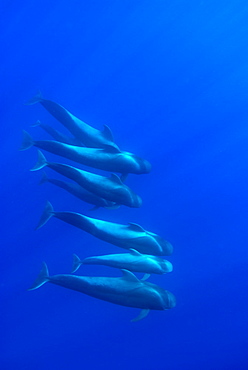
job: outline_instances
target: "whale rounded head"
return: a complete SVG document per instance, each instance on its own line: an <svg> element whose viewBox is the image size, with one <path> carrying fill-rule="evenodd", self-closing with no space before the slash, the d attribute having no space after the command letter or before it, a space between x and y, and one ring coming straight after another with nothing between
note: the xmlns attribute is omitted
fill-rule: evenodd
<svg viewBox="0 0 248 370"><path fill-rule="evenodd" d="M131 190L132 189L125 189L127 188L122 189L118 188L116 192L117 195L118 193L118 197L120 200L120 204L125 204L125 205L133 208L137 208L141 207L142 203L142 198ZM118 200L115 201L118 203ZM111 192L114 193L115 191Z"/></svg>
<svg viewBox="0 0 248 370"><path fill-rule="evenodd" d="M173 252L173 247L170 242L169 242L158 235L155 235L156 242L158 243L160 250L160 255L171 255Z"/></svg>
<svg viewBox="0 0 248 370"><path fill-rule="evenodd" d="M150 162L135 155L134 154L133 158L135 161L137 170L137 173L142 174L146 174L150 172L151 170L151 166Z"/></svg>
<svg viewBox="0 0 248 370"><path fill-rule="evenodd" d="M163 273L168 273L173 271L173 265L171 264L172 263L166 260L161 260L160 265L162 272Z"/></svg>
<svg viewBox="0 0 248 370"><path fill-rule="evenodd" d="M173 247L170 242L169 242L165 240L163 240L163 243L161 243L163 250L168 254L166 255L171 255L173 252Z"/></svg>
<svg viewBox="0 0 248 370"><path fill-rule="evenodd" d="M165 293L163 299L163 306L164 310L174 308L176 305L176 299L174 295L170 292L166 290L165 289Z"/></svg>
<svg viewBox="0 0 248 370"><path fill-rule="evenodd" d="M143 171L143 173L149 173L151 170L151 166L150 162L146 161L148 160L143 160L142 166L141 167Z"/></svg>
<svg viewBox="0 0 248 370"><path fill-rule="evenodd" d="M128 205L130 207L134 208L138 208L142 206L142 200L140 196L134 193L131 193L128 200L127 201L126 205Z"/></svg>
<svg viewBox="0 0 248 370"><path fill-rule="evenodd" d="M142 199L139 195L132 193L134 194L130 194L129 200L128 198L127 201L128 202L124 203L130 207L134 208L138 208L142 206Z"/></svg>

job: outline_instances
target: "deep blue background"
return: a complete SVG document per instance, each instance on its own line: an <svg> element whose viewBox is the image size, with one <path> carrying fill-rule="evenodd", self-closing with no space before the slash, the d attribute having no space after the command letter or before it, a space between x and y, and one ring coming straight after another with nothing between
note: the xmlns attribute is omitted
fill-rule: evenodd
<svg viewBox="0 0 248 370"><path fill-rule="evenodd" d="M164 369L248 369L247 273L248 253L248 192L248 5L246 0L218 1L209 0L91 1L2 1L0 5L0 29L2 50L0 63L1 109L1 314L1 369L134 369L141 370ZM33 292L25 290L32 284L45 260L52 274L70 272L73 252L81 256L122 251L54 218L38 231L34 231L47 198L57 210L72 210L119 223L135 222L171 241L176 251L169 259L174 265L173 273L163 276L152 276L150 280L173 292L177 298L177 308L165 312L153 311L141 322L130 323L140 310L113 305L49 284ZM98 129L107 124L111 127L118 145L149 160L154 167L149 175L129 176L126 183L142 196L144 203L141 209L121 208L115 211L101 209L92 214L88 212L90 207L50 184L38 186L41 173L28 172L36 161L36 148L20 153L21 130L26 129L37 139L48 138L41 129L28 127L38 119L62 130L61 126L39 105L29 106L23 105L40 89L44 97L62 104L73 113ZM78 271L82 274L120 276L119 272L102 267L85 266ZM59 158L48 154L48 158Z"/></svg>

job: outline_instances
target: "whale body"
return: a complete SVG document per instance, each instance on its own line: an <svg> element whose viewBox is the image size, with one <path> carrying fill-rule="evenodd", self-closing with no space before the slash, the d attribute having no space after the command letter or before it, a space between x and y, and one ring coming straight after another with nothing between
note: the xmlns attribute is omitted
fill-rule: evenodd
<svg viewBox="0 0 248 370"><path fill-rule="evenodd" d="M98 196L93 193L88 191L76 183L73 183L60 180L51 178L48 177L45 172L44 172L39 184L44 184L42 183L48 182L53 184L65 190L81 200L90 204L92 204L95 206L94 209L101 207L103 207L109 209L116 209L120 207L115 203L107 200Z"/></svg>
<svg viewBox="0 0 248 370"><path fill-rule="evenodd" d="M80 147L63 143L58 141L48 140L43 140L37 141L32 139L32 138L27 132L23 130L23 142L20 150L25 150L33 146L35 146L41 149L66 158L87 166L88 166L107 171L125 173L144 174L150 172L151 166L149 162L140 158L134 154L120 151L119 149L108 146L104 149L94 148Z"/></svg>
<svg viewBox="0 0 248 370"><path fill-rule="evenodd" d="M90 147L94 147L98 148L105 147L105 145L109 145L114 147L118 147L114 142L112 133L110 129L107 125L104 125L104 130L102 131L96 129L92 127L83 121L79 119L72 114L62 106L50 100L44 99L39 93L26 104L31 105L36 103L40 103L43 107L65 127L71 132L73 136L80 140L85 146Z"/></svg>
<svg viewBox="0 0 248 370"><path fill-rule="evenodd" d="M102 265L121 269L125 269L134 272L141 272L146 274L145 277L149 277L151 273L160 274L164 274L172 271L174 266L168 261L156 256L144 254L142 254L136 250L130 248L130 253L116 254L88 257L82 260L80 260L78 256L74 254L73 257L73 264L72 273L78 270L79 267L83 264L98 265Z"/></svg>
<svg viewBox="0 0 248 370"><path fill-rule="evenodd" d="M100 277L78 276L68 274L49 276L47 266L44 262L42 269L38 277L29 290L35 290L47 282L49 282L66 288L80 292L96 298L116 304L129 307L141 308L142 310L139 316L131 321L137 321L146 316L150 310L166 310L175 307L176 303L175 296L170 292L154 284L144 281L139 280L133 273L127 270L122 270L124 276L120 277Z"/></svg>
<svg viewBox="0 0 248 370"><path fill-rule="evenodd" d="M67 144L71 145L82 146L82 144L79 140L74 137L70 137L53 128L52 126L45 124L41 123L38 119L36 123L31 126L34 127L40 127L45 131L57 141Z"/></svg>
<svg viewBox="0 0 248 370"><path fill-rule="evenodd" d="M66 177L71 179L76 182L87 190L103 198L113 202L131 207L140 207L142 204L142 199L136 194L127 186L126 186L116 174L113 174L109 177L107 177L95 174L64 164L51 162L47 162L43 154L38 150L38 160L34 168L30 171L35 171L47 166L50 168Z"/></svg>
<svg viewBox="0 0 248 370"><path fill-rule="evenodd" d="M147 231L137 224L131 223L124 225L101 220L85 216L81 214L73 212L55 212L50 202L47 202L46 206L36 229L42 228L51 217L55 217L65 222L83 230L100 239L122 248L127 249L131 248L145 254L162 255L171 255L173 251L172 245L161 237L154 233Z"/></svg>

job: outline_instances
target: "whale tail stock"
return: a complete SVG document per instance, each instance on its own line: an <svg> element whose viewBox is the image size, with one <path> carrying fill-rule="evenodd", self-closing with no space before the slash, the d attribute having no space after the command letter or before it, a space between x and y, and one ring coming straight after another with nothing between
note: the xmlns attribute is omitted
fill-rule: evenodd
<svg viewBox="0 0 248 370"><path fill-rule="evenodd" d="M37 103L43 100L43 98L41 92L39 91L36 95L25 103L25 105L32 105Z"/></svg>
<svg viewBox="0 0 248 370"><path fill-rule="evenodd" d="M39 170L43 168L48 164L44 155L39 149L38 152L38 159L36 164L35 165L30 171L35 171Z"/></svg>
<svg viewBox="0 0 248 370"><path fill-rule="evenodd" d="M42 214L39 222L35 230L37 230L46 224L53 215L54 214L54 210L50 202L48 200L45 207L45 208Z"/></svg>
<svg viewBox="0 0 248 370"><path fill-rule="evenodd" d="M27 131L23 130L23 137L22 144L19 150L23 151L28 149L34 145L34 144L33 140L31 136Z"/></svg>
<svg viewBox="0 0 248 370"><path fill-rule="evenodd" d="M75 254L73 254L73 262L72 269L71 273L73 273L77 271L82 263L79 257Z"/></svg>
<svg viewBox="0 0 248 370"><path fill-rule="evenodd" d="M49 274L47 266L45 262L43 262L42 268L37 278L33 284L28 290L34 290L40 287L48 281L49 281Z"/></svg>

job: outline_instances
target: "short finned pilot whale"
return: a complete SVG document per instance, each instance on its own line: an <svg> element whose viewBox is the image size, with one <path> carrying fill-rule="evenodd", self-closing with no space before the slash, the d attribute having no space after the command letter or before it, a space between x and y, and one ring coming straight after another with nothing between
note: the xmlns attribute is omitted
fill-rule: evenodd
<svg viewBox="0 0 248 370"><path fill-rule="evenodd" d="M94 147L98 148L105 147L105 145L109 145L114 147L118 147L114 142L112 133L110 129L107 125L104 125L104 130L102 131L96 129L92 127L76 117L63 107L57 103L43 98L40 93L26 103L27 105L31 105L36 103L40 103L46 110L71 132L73 136L80 140L85 146L90 147Z"/></svg>
<svg viewBox="0 0 248 370"><path fill-rule="evenodd" d="M76 183L68 182L48 177L45 172L44 172L39 184L44 184L42 183L48 182L53 184L65 190L81 200L90 204L93 204L95 207L92 209L98 209L96 208L103 207L109 209L116 209L120 207L115 203L107 200L98 196L91 192L90 192L82 187L78 184Z"/></svg>
<svg viewBox="0 0 248 370"><path fill-rule="evenodd" d="M73 256L73 262L72 273L78 270L78 268L82 265L88 264L93 265L102 265L121 269L125 269L134 272L140 272L145 273L145 278L148 278L152 273L157 274L164 274L172 271L174 266L168 261L156 256L143 254L131 248L129 253L117 254L104 255L98 256L88 257L82 260L75 254Z"/></svg>
<svg viewBox="0 0 248 370"><path fill-rule="evenodd" d="M133 321L137 321L147 316L150 310L166 310L175 307L176 303L175 296L170 292L154 284L144 281L139 280L133 273L127 270L122 270L123 276L121 277L100 277L80 276L70 275L68 274L49 276L47 265L44 262L42 269L38 277L29 290L35 290L47 282L49 282L66 288L80 292L99 299L123 306L138 308L143 309L136 319L131 320Z"/></svg>
<svg viewBox="0 0 248 370"><path fill-rule="evenodd" d="M25 150L33 146L49 152L66 158L84 165L107 171L116 172L126 174L130 173L139 174L144 174L150 172L151 166L149 162L131 153L119 151L119 149L108 146L104 149L94 148L80 147L63 143L58 141L48 140L41 140L39 141L33 140L29 133L23 130L23 141L20 150Z"/></svg>
<svg viewBox="0 0 248 370"><path fill-rule="evenodd" d="M35 171L40 169L46 166L61 174L66 177L71 179L76 182L87 190L101 197L117 204L125 205L131 207L140 207L142 204L142 199L136 194L127 186L126 186L116 174L113 174L109 177L107 177L95 174L64 164L51 162L47 162L43 154L38 150L38 160L35 166L31 171Z"/></svg>
<svg viewBox="0 0 248 370"><path fill-rule="evenodd" d="M171 255L173 251L172 245L161 237L154 233L144 230L140 225L132 223L124 225L105 221L85 216L81 214L72 212L55 212L50 202L47 202L45 209L40 219L37 229L41 228L51 217L55 217L65 222L81 229L102 240L122 248L127 249L131 248L142 253L160 256L167 255Z"/></svg>

